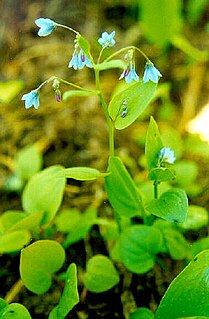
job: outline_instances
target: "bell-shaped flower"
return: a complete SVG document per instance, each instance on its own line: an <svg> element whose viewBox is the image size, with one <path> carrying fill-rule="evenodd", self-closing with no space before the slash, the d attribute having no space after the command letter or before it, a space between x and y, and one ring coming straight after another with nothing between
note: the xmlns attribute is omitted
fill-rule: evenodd
<svg viewBox="0 0 209 319"><path fill-rule="evenodd" d="M21 99L25 101L25 108L27 109L31 107L32 106L34 106L35 109L38 109L39 105L39 94L37 90L32 90L32 91L28 93L23 95Z"/></svg>
<svg viewBox="0 0 209 319"><path fill-rule="evenodd" d="M84 49L79 48L78 44L76 43L72 58L69 63L68 68L73 67L75 70L84 68L86 66L91 68L92 67L92 63L91 62L83 50Z"/></svg>
<svg viewBox="0 0 209 319"><path fill-rule="evenodd" d="M124 78L125 78L126 83L130 84L133 80L137 82L139 81L139 77L136 72L135 68L135 64L132 60L131 63L128 65L127 70L126 68L120 76L119 79L120 80Z"/></svg>
<svg viewBox="0 0 209 319"><path fill-rule="evenodd" d="M174 155L175 155L173 149L172 151L169 147L167 148L165 147L161 149L158 155L158 162L160 167L161 165L162 164L166 163L173 164L175 162L176 158Z"/></svg>
<svg viewBox="0 0 209 319"><path fill-rule="evenodd" d="M35 20L35 24L41 29L38 31L38 35L41 36L47 36L53 32L56 28L57 24L55 22L48 18L39 18Z"/></svg>
<svg viewBox="0 0 209 319"><path fill-rule="evenodd" d="M162 75L159 71L154 65L153 63L149 62L147 62L145 68L145 70L143 78L143 82L146 83L150 80L151 81L155 83L158 83L159 77L162 77Z"/></svg>
<svg viewBox="0 0 209 319"><path fill-rule="evenodd" d="M98 40L98 41L103 48L108 48L114 46L116 42L114 39L115 33L115 31L111 32L113 33L108 34L107 32L103 32L101 37Z"/></svg>

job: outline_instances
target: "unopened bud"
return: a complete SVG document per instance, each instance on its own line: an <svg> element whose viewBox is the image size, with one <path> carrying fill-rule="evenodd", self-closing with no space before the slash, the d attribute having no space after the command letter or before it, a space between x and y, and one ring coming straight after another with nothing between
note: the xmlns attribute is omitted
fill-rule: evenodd
<svg viewBox="0 0 209 319"><path fill-rule="evenodd" d="M61 100L61 93L59 89L55 90L55 98L57 102L60 102Z"/></svg>

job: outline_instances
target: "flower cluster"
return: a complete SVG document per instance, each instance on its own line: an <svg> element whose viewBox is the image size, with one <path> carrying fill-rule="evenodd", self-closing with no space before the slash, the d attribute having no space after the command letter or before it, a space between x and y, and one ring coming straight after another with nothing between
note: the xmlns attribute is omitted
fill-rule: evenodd
<svg viewBox="0 0 209 319"><path fill-rule="evenodd" d="M76 37L75 42L75 47L72 58L69 63L68 68L73 67L75 70L84 68L84 66L86 66L90 68L92 67L92 64L88 57L85 53L82 48L80 48L79 44L78 37Z"/></svg>
<svg viewBox="0 0 209 319"><path fill-rule="evenodd" d="M136 72L135 69L135 62L133 57L134 53L134 51L133 50L129 50L127 54L126 54L124 58L127 64L127 67L120 76L119 79L120 80L124 78L125 78L126 83L130 83L134 80L138 82L139 81L139 77Z"/></svg>
<svg viewBox="0 0 209 319"><path fill-rule="evenodd" d="M166 163L173 164L175 162L176 158L174 155L175 155L173 149L172 151L169 147L167 148L165 147L161 149L158 155L158 166L162 166L161 165Z"/></svg>

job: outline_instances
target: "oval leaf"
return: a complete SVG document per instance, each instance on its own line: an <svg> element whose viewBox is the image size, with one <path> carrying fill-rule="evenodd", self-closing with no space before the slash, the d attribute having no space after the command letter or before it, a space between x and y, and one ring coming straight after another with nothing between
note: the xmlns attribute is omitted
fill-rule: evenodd
<svg viewBox="0 0 209 319"><path fill-rule="evenodd" d="M127 127L134 122L145 109L153 97L156 89L157 85L151 81L145 83L141 82L141 81L133 85L130 85L129 88L113 96L112 100L110 102L108 110L109 114L113 121L116 129L123 129ZM124 104L127 109L127 113L125 117L121 117L123 110Z"/></svg>
<svg viewBox="0 0 209 319"><path fill-rule="evenodd" d="M0 237L0 252L1 254L5 253L9 253L21 250L22 248L30 242L31 238L31 237L30 233L26 230L17 230L15 231L11 231L1 236Z"/></svg>
<svg viewBox="0 0 209 319"><path fill-rule="evenodd" d="M70 98L71 97L86 97L90 96L97 95L97 91L93 91L81 90L71 90L64 92L62 98L64 102Z"/></svg>
<svg viewBox="0 0 209 319"><path fill-rule="evenodd" d="M103 292L110 289L117 284L118 284L119 280L119 276L112 262L108 257L101 255L96 255L89 260L87 264L87 271L84 276L84 284L85 286L89 291L98 293Z"/></svg>
<svg viewBox="0 0 209 319"><path fill-rule="evenodd" d="M65 252L61 245L57 242L50 240L40 240L23 249L21 252L20 265L20 274L23 282L26 287L31 291L37 294L41 294L46 292L50 288L51 284L51 278L52 274L60 269L64 262L65 258Z"/></svg>
<svg viewBox="0 0 209 319"><path fill-rule="evenodd" d="M97 178L105 176L107 174L101 173L97 170L97 169L85 167L73 167L71 168L63 169L60 175L64 176L66 178L71 178L76 180L85 181L89 181L97 179Z"/></svg>
<svg viewBox="0 0 209 319"><path fill-rule="evenodd" d="M182 223L186 220L186 218L188 210L188 200L185 192L184 190L175 188L177 189L172 189L165 192L161 195L159 199L155 199L150 202L146 207L146 210L150 213L157 216L162 218L168 221Z"/></svg>
<svg viewBox="0 0 209 319"><path fill-rule="evenodd" d="M175 172L173 170L166 168L161 167L152 169L151 170L149 173L149 176L148 176L150 180L157 180L158 182L163 181L174 180L175 178Z"/></svg>
<svg viewBox="0 0 209 319"><path fill-rule="evenodd" d="M196 256L189 264L173 281L167 290L159 306L155 315L155 319L173 319L189 317L202 316L209 316L209 272L209 250L205 250Z"/></svg>
<svg viewBox="0 0 209 319"><path fill-rule="evenodd" d="M22 199L22 204L25 211L30 214L38 212L44 212L45 214L44 218L42 222L47 223L51 221L54 217L61 203L63 196L65 185L65 177L58 173L63 172L63 168L59 166L52 166L36 174L30 179L23 192Z"/></svg>
<svg viewBox="0 0 209 319"><path fill-rule="evenodd" d="M111 61L100 63L102 64L98 64L94 65L94 69L102 71L103 70L105 70L114 68L118 68L125 69L126 67L126 65L124 61L122 60L111 60Z"/></svg>
<svg viewBox="0 0 209 319"><path fill-rule="evenodd" d="M127 268L129 270L135 273L142 274L152 269L155 263L155 255L160 252L163 244L163 240L161 232L157 228L148 226L140 225L136 225L128 228L122 233L119 242L119 253L121 260Z"/></svg>
<svg viewBox="0 0 209 319"><path fill-rule="evenodd" d="M68 268L67 272L66 273L66 280L64 290L58 305L53 309L49 316L49 319L64 319L67 315L72 309L79 301L79 296L77 286L77 270L76 266L73 262Z"/></svg>
<svg viewBox="0 0 209 319"><path fill-rule="evenodd" d="M141 199L137 189L133 181L119 157L110 157L109 162L108 170L107 170L110 174L105 177L105 186L107 193L108 198L112 206L117 213L122 216L127 217L132 217L140 214L143 208Z"/></svg>
<svg viewBox="0 0 209 319"><path fill-rule="evenodd" d="M131 313L129 319L154 319L154 315L151 310L150 310L147 308L141 307L143 308L138 308L138 309Z"/></svg>
<svg viewBox="0 0 209 319"><path fill-rule="evenodd" d="M0 318L9 319L31 319L30 313L28 311L24 306L18 303L12 303L10 304L5 306L0 313Z"/></svg>

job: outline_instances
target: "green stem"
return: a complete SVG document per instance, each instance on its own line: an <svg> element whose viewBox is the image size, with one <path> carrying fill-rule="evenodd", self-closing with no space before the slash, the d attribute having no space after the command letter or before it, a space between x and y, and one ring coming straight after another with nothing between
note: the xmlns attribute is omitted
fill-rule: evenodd
<svg viewBox="0 0 209 319"><path fill-rule="evenodd" d="M76 35L80 36L80 33L72 28L58 23L56 23L56 26L64 28L76 34Z"/></svg>
<svg viewBox="0 0 209 319"><path fill-rule="evenodd" d="M153 184L154 186L154 198L157 199L158 199L158 187L159 183L156 179Z"/></svg>
<svg viewBox="0 0 209 319"><path fill-rule="evenodd" d="M11 303L18 294L24 285L23 284L22 280L20 278L12 287L8 293L7 294L5 298L5 300L7 303Z"/></svg>
<svg viewBox="0 0 209 319"><path fill-rule="evenodd" d="M125 51L130 50L134 50L138 51L141 55L143 55L145 59L149 62L150 61L148 57L147 57L145 53L138 48L134 46L128 46L126 47L121 49L117 51L111 55L106 59L105 58L104 62L108 62L110 60L114 57L120 54Z"/></svg>
<svg viewBox="0 0 209 319"><path fill-rule="evenodd" d="M96 88L98 92L98 95L100 99L104 112L106 117L109 130L109 154L110 156L114 156L114 127L113 122L109 115L108 108L107 104L106 103L103 95L101 91L101 88L99 76L99 70L94 69L95 72Z"/></svg>

